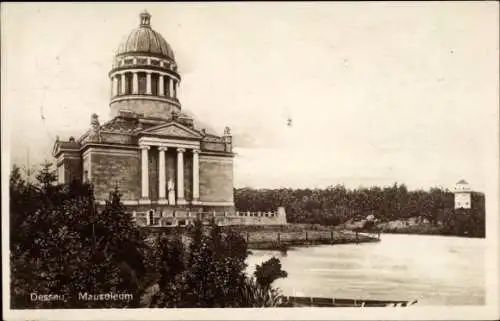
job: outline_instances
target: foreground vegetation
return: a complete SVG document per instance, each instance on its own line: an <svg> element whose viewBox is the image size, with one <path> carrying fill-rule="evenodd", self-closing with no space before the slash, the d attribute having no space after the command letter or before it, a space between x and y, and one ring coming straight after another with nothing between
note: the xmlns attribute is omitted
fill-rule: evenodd
<svg viewBox="0 0 500 321"><path fill-rule="evenodd" d="M199 221L189 232L189 241L178 236L159 235L153 238L136 227L130 214L125 212L118 189L112 192L103 210L97 210L94 201L92 187L74 182L69 185L55 185L56 177L50 164L45 164L33 183L24 180L19 169L14 166L10 179L10 221L11 309L36 308L175 307L260 307L277 306L282 296L272 285L274 280L286 276L278 259L274 258L256 267L255 275L249 276L245 273L248 252L245 239L235 233L224 233L214 224L207 233ZM122 298L112 299L108 294L120 294Z"/></svg>
<svg viewBox="0 0 500 321"><path fill-rule="evenodd" d="M370 188L348 189L341 185L320 189L261 189L243 188L234 190L236 208L241 211L265 211L274 210L279 206L284 206L286 210L288 223L295 223L317 224L327 226L336 226L354 221L361 221L372 215L380 222L385 222L415 218L421 218L426 220L432 225L439 228L432 229L436 234L485 237L485 198L483 193L472 192L472 210L454 210L454 194L448 190L433 188L428 191L421 190L409 191L405 185L395 185L383 188L375 187Z"/></svg>

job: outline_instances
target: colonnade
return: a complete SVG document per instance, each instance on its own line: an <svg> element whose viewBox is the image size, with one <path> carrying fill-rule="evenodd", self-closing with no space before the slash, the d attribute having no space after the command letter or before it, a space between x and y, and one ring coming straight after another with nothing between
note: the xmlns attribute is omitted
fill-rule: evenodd
<svg viewBox="0 0 500 321"><path fill-rule="evenodd" d="M113 97L121 95L128 95L130 94L135 95L139 94L139 73L142 73L146 75L146 89L144 94L149 95L153 95L153 85L152 76L157 77L156 86L157 86L156 91L157 96L171 98L177 98L177 92L178 80L165 73L150 71L132 71L129 70L121 72L117 72L111 76L112 84L111 93ZM130 74L132 78L131 83L131 88L127 88L127 76L130 77Z"/></svg>
<svg viewBox="0 0 500 321"><path fill-rule="evenodd" d="M160 204L181 205L186 204L184 185L184 155L187 148L170 147L163 145L158 146L159 160L158 201ZM150 202L149 197L149 158L148 156L151 145L140 144L141 152L141 201L146 203ZM170 148L175 148L177 155L177 166L176 173L177 178L176 195L172 185L167 189L166 174L166 151ZM199 201L199 149L191 149L193 157L193 162L192 203L195 204Z"/></svg>

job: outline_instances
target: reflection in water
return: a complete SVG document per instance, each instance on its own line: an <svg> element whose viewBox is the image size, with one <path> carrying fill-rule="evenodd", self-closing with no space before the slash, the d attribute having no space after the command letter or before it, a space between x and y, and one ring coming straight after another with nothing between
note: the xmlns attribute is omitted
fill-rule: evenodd
<svg viewBox="0 0 500 321"><path fill-rule="evenodd" d="M252 272L255 266L274 256L280 258L284 269L289 273L287 278L277 280L275 284L286 295L389 300L408 300L419 299L419 304L434 305L477 305L484 304L485 296L484 271L484 258L485 240L453 237L385 234L381 236L381 242L377 243L299 247L289 250L286 254L276 251L253 250L247 261L249 265L248 271Z"/></svg>

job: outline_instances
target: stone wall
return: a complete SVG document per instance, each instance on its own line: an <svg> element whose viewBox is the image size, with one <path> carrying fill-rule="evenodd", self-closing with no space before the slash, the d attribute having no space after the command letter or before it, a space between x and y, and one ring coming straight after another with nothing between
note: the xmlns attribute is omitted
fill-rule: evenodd
<svg viewBox="0 0 500 321"><path fill-rule="evenodd" d="M64 160L64 166L65 178L64 179L65 183L70 183L74 180L81 181L82 179L82 163L81 158L69 158Z"/></svg>
<svg viewBox="0 0 500 321"><path fill-rule="evenodd" d="M57 160L57 173L59 182L68 184L75 180L81 181L82 177L82 160L78 151L69 151L61 153Z"/></svg>
<svg viewBox="0 0 500 321"><path fill-rule="evenodd" d="M83 173L82 171L83 177L85 174L86 172L87 177L86 177L87 179L90 178L90 157L91 156L87 155L83 157L82 158L82 167Z"/></svg>
<svg viewBox="0 0 500 321"><path fill-rule="evenodd" d="M155 117L159 117L168 118L173 110L179 111L181 109L173 103L170 103L162 101L148 100L146 96L144 99L135 99L133 100L127 99L111 103L110 105L111 113L111 117L119 116L119 110L124 110L131 111L137 113L142 113L146 116Z"/></svg>
<svg viewBox="0 0 500 321"><path fill-rule="evenodd" d="M238 225L287 225L285 209L281 206L276 212L220 212L194 212L177 210L155 211L150 218L148 211L142 212L132 212L139 226L172 226L193 224L196 219L201 219L204 224L209 224L213 218L218 226ZM149 220L153 218L152 222Z"/></svg>
<svg viewBox="0 0 500 321"><path fill-rule="evenodd" d="M201 144L201 148L202 150L206 150L219 151L224 152L226 148L224 143L214 142L206 142L202 141Z"/></svg>
<svg viewBox="0 0 500 321"><path fill-rule="evenodd" d="M141 194L141 175L140 170L141 168L139 151L133 151L113 150L109 149L105 151L90 151L89 154L91 162L90 166L91 174L90 172L91 181L94 185L95 197L98 200L108 199L109 194L114 188L115 184L118 184L119 189L122 194L122 200L135 200L140 198Z"/></svg>
<svg viewBox="0 0 500 321"><path fill-rule="evenodd" d="M200 155L199 162L200 160L200 201L209 202L234 202L233 189L233 158L212 156Z"/></svg>
<svg viewBox="0 0 500 321"><path fill-rule="evenodd" d="M108 143L112 143L128 145L135 145L137 144L137 140L136 136L119 133L117 133L101 132L102 143L103 142Z"/></svg>

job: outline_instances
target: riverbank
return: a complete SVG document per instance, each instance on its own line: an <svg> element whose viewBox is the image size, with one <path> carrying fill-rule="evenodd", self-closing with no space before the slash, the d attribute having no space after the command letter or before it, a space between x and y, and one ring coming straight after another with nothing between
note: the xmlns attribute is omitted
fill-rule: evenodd
<svg viewBox="0 0 500 321"><path fill-rule="evenodd" d="M331 245L346 244L355 244L373 242L378 242L379 238L375 236L371 236L364 233L349 231L315 231L307 230L302 232L284 232L264 231L244 232L240 234L247 240L248 248L253 249L278 250L284 250L290 247L302 246L323 245L327 244Z"/></svg>
<svg viewBox="0 0 500 321"><path fill-rule="evenodd" d="M372 233L368 232L364 233L325 226L309 224L289 224L285 225L269 225L261 226L245 225L223 226L221 228L222 233L231 231L239 233L246 241L249 249L276 250L285 250L290 247L319 245L328 244L334 245L341 244L354 244L361 243L378 242L379 238L376 232ZM177 233L184 234L184 229L165 227L149 227L144 229L153 234L160 233L164 233L168 234Z"/></svg>
<svg viewBox="0 0 500 321"><path fill-rule="evenodd" d="M285 225L251 226L239 225L241 226L226 226L221 229L224 231L231 230L239 233L246 239L249 249L281 250L285 250L290 247L319 245L328 244L332 245L343 244L352 244L374 242L378 242L379 240L377 233L372 234L352 231L314 224L289 224Z"/></svg>
<svg viewBox="0 0 500 321"><path fill-rule="evenodd" d="M466 230L460 233L454 229L444 225L440 222L432 223L425 219L424 219L414 217L406 219L401 219L385 222L376 222L372 223L366 220L354 221L350 221L337 227L344 228L349 230L372 233L377 232L388 234L398 234L421 235L452 236L471 238L484 238L484 235L470 233Z"/></svg>

